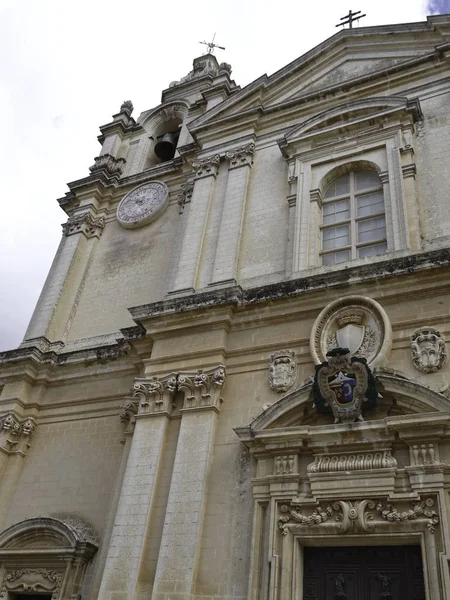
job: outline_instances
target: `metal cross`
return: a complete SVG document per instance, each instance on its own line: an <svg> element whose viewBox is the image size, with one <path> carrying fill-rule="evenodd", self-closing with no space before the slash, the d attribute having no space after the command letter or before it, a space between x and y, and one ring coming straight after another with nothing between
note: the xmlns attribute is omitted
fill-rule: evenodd
<svg viewBox="0 0 450 600"><path fill-rule="evenodd" d="M344 26L348 24L350 29L354 28L353 27L353 22L358 20L366 16L366 14L361 14L360 15L361 11L357 11L353 13L350 9L348 15L345 16L339 19L343 22L336 25L336 27Z"/></svg>
<svg viewBox="0 0 450 600"><path fill-rule="evenodd" d="M207 41L199 42L199 43L207 45L208 47L207 53L209 54L213 54L214 53L214 49L217 48L224 50L225 50L225 47L223 47L214 43L214 41L216 33L214 33L213 37L211 42L205 42Z"/></svg>

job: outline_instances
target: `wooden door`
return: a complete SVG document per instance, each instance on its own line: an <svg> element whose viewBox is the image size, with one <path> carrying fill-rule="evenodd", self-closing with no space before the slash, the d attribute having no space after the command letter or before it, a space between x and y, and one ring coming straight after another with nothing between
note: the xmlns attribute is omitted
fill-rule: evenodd
<svg viewBox="0 0 450 600"><path fill-rule="evenodd" d="M304 600L425 600L421 550L419 546L378 546L364 547L344 547L304 548Z"/></svg>

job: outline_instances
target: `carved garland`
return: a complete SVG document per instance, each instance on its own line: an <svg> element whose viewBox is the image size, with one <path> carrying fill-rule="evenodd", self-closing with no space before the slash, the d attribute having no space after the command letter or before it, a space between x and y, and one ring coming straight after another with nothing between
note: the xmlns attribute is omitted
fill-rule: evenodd
<svg viewBox="0 0 450 600"><path fill-rule="evenodd" d="M6 599L8 591L41 593L44 592L52 592L52 599L57 600L62 582L62 575L60 572L41 568L42 569L22 569L11 571L5 576L1 592L1 597Z"/></svg>

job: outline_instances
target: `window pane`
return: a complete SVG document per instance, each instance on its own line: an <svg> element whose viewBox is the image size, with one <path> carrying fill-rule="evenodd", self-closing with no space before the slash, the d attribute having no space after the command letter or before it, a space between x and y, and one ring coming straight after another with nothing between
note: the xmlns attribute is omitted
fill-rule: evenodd
<svg viewBox="0 0 450 600"><path fill-rule="evenodd" d="M356 190L360 190L367 189L375 187L381 187L381 183L378 175L370 171L355 171L356 186Z"/></svg>
<svg viewBox="0 0 450 600"><path fill-rule="evenodd" d="M325 191L324 198L331 198L339 195L348 194L349 192L349 174L342 176L332 182Z"/></svg>
<svg viewBox="0 0 450 600"><path fill-rule="evenodd" d="M386 233L385 216L364 220L358 222L358 242L368 242L382 239L386 237Z"/></svg>
<svg viewBox="0 0 450 600"><path fill-rule="evenodd" d="M362 247L358 249L359 257L363 257L384 254L387 250L387 243L380 243Z"/></svg>
<svg viewBox="0 0 450 600"><path fill-rule="evenodd" d="M322 265L329 265L344 262L350 260L350 253L350 250L341 251L333 253L322 255Z"/></svg>
<svg viewBox="0 0 450 600"><path fill-rule="evenodd" d="M349 245L350 241L349 230L349 225L340 225L342 226L332 227L323 230L323 250L325 250L342 247L343 246Z"/></svg>
<svg viewBox="0 0 450 600"><path fill-rule="evenodd" d="M348 199L342 201L329 203L323 205L323 224L325 225L344 220L350 218L349 203Z"/></svg>
<svg viewBox="0 0 450 600"><path fill-rule="evenodd" d="M360 217L369 216L377 213L384 212L384 203L383 194L381 191L376 193L368 194L364 195L357 198L357 216Z"/></svg>

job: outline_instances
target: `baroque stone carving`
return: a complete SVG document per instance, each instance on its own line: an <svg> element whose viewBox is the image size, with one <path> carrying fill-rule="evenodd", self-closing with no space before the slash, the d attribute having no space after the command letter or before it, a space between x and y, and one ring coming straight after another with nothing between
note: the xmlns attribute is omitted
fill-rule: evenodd
<svg viewBox="0 0 450 600"><path fill-rule="evenodd" d="M382 450L384 451L345 454L337 455L317 455L313 463L307 466L307 473L322 473L342 471L348 471L369 470L387 468L393 468L397 466L397 462L391 453L391 450Z"/></svg>
<svg viewBox="0 0 450 600"><path fill-rule="evenodd" d="M164 121L168 121L173 120L177 117L177 113L180 109L180 105L176 104L174 104L162 108L159 112L159 114L162 118Z"/></svg>
<svg viewBox="0 0 450 600"><path fill-rule="evenodd" d="M412 360L415 367L419 370L425 373L430 373L435 372L442 368L446 360L447 356L446 345L439 331L432 327L422 327L414 332L412 336L411 347Z"/></svg>
<svg viewBox="0 0 450 600"><path fill-rule="evenodd" d="M415 444L410 448L411 460L411 465L416 466L429 465L439 463L437 448L434 444L430 443L428 444L422 443L424 444Z"/></svg>
<svg viewBox="0 0 450 600"><path fill-rule="evenodd" d="M220 165L220 156L221 155L217 154L213 156L208 158L193 161L192 164L193 167L196 171L196 176L197 178L209 176L216 176Z"/></svg>
<svg viewBox="0 0 450 600"><path fill-rule="evenodd" d="M318 364L324 361L327 352L338 346L349 348L351 355L360 358L365 358L369 365L384 366L389 356L392 344L392 328L386 312L379 304L370 298L361 296L348 296L348 297L334 301L324 308L317 318L312 329L310 341L310 350L315 363Z"/></svg>
<svg viewBox="0 0 450 600"><path fill-rule="evenodd" d="M348 348L335 348L327 353L328 361L324 361L321 365L316 366L315 377L313 387L314 404L317 412L322 413L332 412L336 423L340 422L345 423L364 420L362 414L363 403L368 407L377 407L378 393L375 380L364 358L350 357Z"/></svg>
<svg viewBox="0 0 450 600"><path fill-rule="evenodd" d="M34 418L30 417L20 420L12 413L9 413L0 418L0 447L8 453L14 453L16 452L25 454L30 446L31 440L36 427L36 422Z"/></svg>
<svg viewBox="0 0 450 600"><path fill-rule="evenodd" d="M336 523L338 533L345 533L358 531L368 533L374 532L377 524L384 522L402 523L413 520L422 519L431 533L435 533L435 527L440 522L437 514L433 509L434 501L431 497L426 499L411 503L411 507L404 511L400 511L391 504L383 504L370 499L351 501L340 500L328 505L324 510L320 505L314 509L310 515L304 515L301 509L286 505L279 507L282 514L278 520L278 526L283 536L287 535L289 531L288 524L297 524L303 526L317 526L332 520Z"/></svg>
<svg viewBox="0 0 450 600"><path fill-rule="evenodd" d="M282 475L291 474L295 472L295 455L284 455L280 456L276 456L274 461L275 463L275 475Z"/></svg>
<svg viewBox="0 0 450 600"><path fill-rule="evenodd" d="M47 593L52 592L52 599L55 600L58 598L62 580L62 573L55 570L43 569L44 568L32 569L24 568L8 572L4 578L1 593L1 597L6 598L9 592L42 593Z"/></svg>
<svg viewBox="0 0 450 600"><path fill-rule="evenodd" d="M191 201L192 196L194 187L192 183L187 183L189 184L184 184L180 186L182 191L178 196L179 214L182 214L184 211L185 205Z"/></svg>
<svg viewBox="0 0 450 600"><path fill-rule="evenodd" d="M120 112L126 112L130 115L131 115L134 109L134 107L131 101L129 100L123 102L120 108Z"/></svg>
<svg viewBox="0 0 450 600"><path fill-rule="evenodd" d="M167 207L169 200L169 191L167 187L163 182L158 181L154 181L140 185L125 195L118 207L117 212L117 219L122 226L129 229L141 227L148 224L157 218Z"/></svg>
<svg viewBox="0 0 450 600"><path fill-rule="evenodd" d="M67 222L62 225L63 231L63 235L67 237L74 234L83 233L87 238L96 237L100 238L105 225L105 217L94 218L90 213L85 213L80 215L75 215L69 218Z"/></svg>
<svg viewBox="0 0 450 600"><path fill-rule="evenodd" d="M127 161L123 158L116 158L106 152L105 154L95 157L93 166L89 167L89 170L92 174L101 172L108 176L115 176L118 178L122 175L123 167Z"/></svg>
<svg viewBox="0 0 450 600"><path fill-rule="evenodd" d="M255 143L250 143L245 146L240 147L234 150L228 151L225 154L225 155L229 162L229 170L243 166L251 166L253 163L253 157L255 150Z"/></svg>
<svg viewBox="0 0 450 600"><path fill-rule="evenodd" d="M192 71L178 81L174 81L170 83L169 87L173 87L208 75L211 76L216 76L221 69L224 73L228 69L225 67L226 63L222 63L218 69L215 59L208 55L207 55L194 59Z"/></svg>
<svg viewBox="0 0 450 600"><path fill-rule="evenodd" d="M281 350L271 354L270 358L268 375L270 388L280 393L285 392L294 385L297 375L297 364L295 360L295 352L291 350Z"/></svg>

